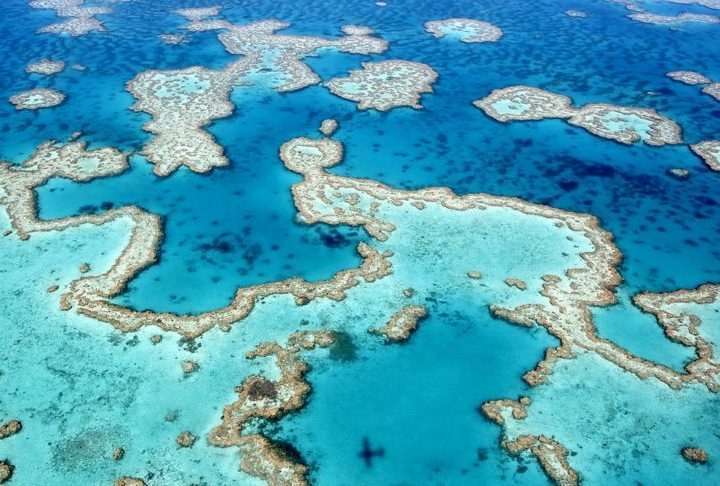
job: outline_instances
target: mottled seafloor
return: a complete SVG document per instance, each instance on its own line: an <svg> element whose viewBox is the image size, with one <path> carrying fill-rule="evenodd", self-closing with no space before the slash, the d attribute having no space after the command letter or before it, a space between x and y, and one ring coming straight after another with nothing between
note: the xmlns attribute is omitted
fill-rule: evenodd
<svg viewBox="0 0 720 486"><path fill-rule="evenodd" d="M478 412L484 401L529 395L533 402L523 428L554 438L570 451L569 461L585 484L716 484L720 473L720 396L696 384L677 391L651 379L642 380L590 353L559 362L547 383L531 388L521 379L558 341L541 328L523 328L492 316L487 305L512 296L504 276L531 280L568 267L560 252L578 253L562 232L529 218L468 220L439 217L428 210L421 219L406 219L393 237L399 248L393 277L352 288L342 303L321 299L299 307L287 296L269 298L227 333L214 328L193 342L151 327L124 334L105 323L59 308L59 294L45 291L50 284L67 285L85 262L98 274L111 266L130 236L124 221L37 234L23 242L13 234L0 239L0 423L17 418L24 424L21 433L0 441L0 457L15 465L12 485L110 484L123 474L141 478L149 485L264 484L240 471L238 449L212 447L205 439L248 374L277 374L271 360L247 360L244 353L263 341L283 342L295 330L329 328L343 332L340 345L306 353L312 390L306 406L279 421L258 425L268 437L291 444L310 468L309 482L320 485L382 485L549 484L549 480L532 456L511 456L500 447L501 428ZM195 314L227 305L237 288L297 276L316 282L361 263L354 247L371 239L361 228L299 223L289 186L302 180L278 159L279 146L294 137L314 136L322 119L336 118L342 125L335 137L345 144L345 159L331 173L376 180L397 188L449 187L458 194L482 193L505 196L598 216L623 254L617 305L591 310L599 334L638 356L680 371L694 350L668 340L654 318L632 305L631 297L641 291L668 292L720 281L720 177L684 146L619 145L557 120L498 124L471 104L496 89L521 83L568 95L578 104L600 103L653 108L681 125L686 143L720 138L720 101L664 76L668 71L693 70L720 81L720 24L688 23L666 26L632 22L623 4L597 0L445 1L389 0L383 8L368 0L225 1L221 17L237 24L274 17L291 24L286 33L335 37L344 24L367 25L391 44L385 53L368 56L326 52L305 60L326 82L370 61L401 59L428 64L440 75L433 92L422 95L423 109L397 108L385 113L362 111L319 85L284 94L262 84L233 89L234 114L207 127L228 155L230 165L201 175L182 168L167 178L156 177L144 156L134 154L125 174L81 184L54 178L38 189L38 214L43 219L95 213L132 203L165 218L160 261L139 274L115 301L132 308ZM114 12L98 16L107 31L74 37L35 32L58 19L52 11L29 8L27 0L4 0L0 8L0 159L19 164L45 139L65 140L77 130L92 149L107 146L137 153L152 136L141 128L150 116L129 110L134 101L125 84L148 69L221 68L233 61L212 32L187 33L187 44L167 45L157 35L183 32L184 19L168 12L174 8L216 5L211 0L106 2ZM430 313L405 344L387 344L367 330L383 325L400 304L404 287L413 287ZM425 21L463 16L493 23L505 32L499 42L471 44L436 38L423 30ZM48 86L68 94L65 103L51 109L17 111L7 100L17 92ZM693 4L643 2L648 11L666 14L689 12L720 16L720 11ZM480 268L492 283L458 292L448 270L460 273ZM44 57L66 61L68 68L52 77L25 73L25 66ZM697 310L716 350L720 341L719 303ZM710 456L708 464L690 464L680 456L681 447L701 445ZM365 437L386 452L368 468L358 455ZM187 429L199 438L192 448L178 448L174 438ZM433 250L418 258L411 249L419 237ZM200 370L184 377L180 362L198 361ZM690 176L682 181L668 174L670 168L688 169ZM588 13L584 19L563 14L570 8ZM0 210L0 231L10 227L5 212ZM127 452L121 461L111 459L116 446ZM439 235L456 229L450 240Z"/></svg>

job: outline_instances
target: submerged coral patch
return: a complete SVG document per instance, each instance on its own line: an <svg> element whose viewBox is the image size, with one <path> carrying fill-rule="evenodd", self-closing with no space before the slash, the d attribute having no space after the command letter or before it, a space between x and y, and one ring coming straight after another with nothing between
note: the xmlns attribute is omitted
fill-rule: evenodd
<svg viewBox="0 0 720 486"><path fill-rule="evenodd" d="M577 10L568 10L564 12L564 14L570 17L578 17L583 18L588 16L589 15L585 12Z"/></svg>

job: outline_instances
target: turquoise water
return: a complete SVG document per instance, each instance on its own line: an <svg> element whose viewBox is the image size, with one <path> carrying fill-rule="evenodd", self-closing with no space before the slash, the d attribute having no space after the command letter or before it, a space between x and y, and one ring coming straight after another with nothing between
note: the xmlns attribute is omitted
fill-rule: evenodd
<svg viewBox="0 0 720 486"><path fill-rule="evenodd" d="M345 145L345 161L330 170L334 175L373 179L403 190L445 185L459 194L489 193L598 216L623 253L618 305L591 311L599 334L639 356L679 370L693 358L693 350L669 341L653 318L634 307L630 297L640 291L664 292L720 281L720 179L684 146L619 145L557 120L499 124L471 105L495 89L522 83L566 95L578 106L593 102L652 108L681 125L686 143L717 138L720 133L720 104L697 89L666 78L668 70L694 70L720 81L719 25L685 24L675 29L630 21L623 4L601 1L389 1L386 7L355 0L224 3L222 18L234 23L276 18L292 25L282 33L336 38L344 24L367 25L390 44L385 53L361 56L325 50L304 60L324 81L345 75L366 61L397 59L426 63L440 74L432 93L422 95L423 110L360 111L320 85L282 94L263 84L233 89L234 114L207 126L231 163L202 176L184 169L159 179L143 156L131 155L131 169L121 175L80 184L57 178L38 188L38 215L43 219L98 213L133 203L164 218L165 233L159 261L139 274L113 302L135 309L195 314L227 305L237 288L299 276L314 283L359 264L358 242L394 250L392 276L352 288L341 303L322 298L298 308L288 296L270 296L228 334L214 329L191 343L153 327L125 335L103 322L58 309L58 293L45 292L51 283L66 287L86 261L95 273L109 267L126 242L131 228L126 221L33 235L29 241L0 237L0 343L0 423L16 417L24 423L22 433L0 441L0 456L17 466L11 484L108 484L123 474L144 478L147 484L263 484L238 470L239 451L210 446L204 438L220 421L222 408L237 399L233 389L251 374L278 374L270 360L247 361L243 354L265 340L282 343L297 329L332 328L344 332L346 345L302 354L313 367L307 378L314 389L305 408L262 428L269 437L290 443L310 467L310 483L323 485L474 484L547 484L549 480L532 457L509 455L498 446L502 430L477 411L488 400L531 395L528 420L517 422L518 430L553 436L571 451L570 463L588 484L711 484L718 473L718 395L693 387L677 393L652 380L643 381L589 354L560 364L548 383L532 389L520 379L557 341L540 328L526 329L492 317L487 306L541 302L539 277L579 264L579 251L545 220L487 213L475 218L432 209L388 214L398 229L385 244L374 241L361 227L299 223L289 188L303 178L285 169L277 152L291 137L315 136L321 120L335 117L342 126L334 137ZM17 111L10 103L0 102L0 158L19 165L45 139L66 140L76 130L91 148L110 146L138 153L153 135L142 130L150 115L129 110L135 100L124 86L140 72L201 66L219 70L238 58L225 52L215 32L187 33L187 43L167 46L157 35L183 32L184 18L167 13L174 8L210 6L215 2L138 0L110 3L113 13L99 16L107 30L77 37L34 33L58 18L51 10L30 9L26 0L5 0L0 18L3 55L0 100L35 87L52 87L69 95L61 106L37 111ZM425 33L425 21L464 16L493 23L505 32L498 43L467 44ZM409 302L427 306L430 315L405 344L388 344L367 333ZM43 58L66 60L66 70L51 77L24 73L25 65ZM703 6L643 1L651 12L720 14ZM707 465L688 465L678 453L687 441L702 444L711 457ZM715 346L720 322L715 305L696 310ZM368 468L359 456L364 436L386 452ZM178 449L174 438L185 429L200 437L192 449ZM184 378L179 362L197 360L201 370ZM527 281L524 293L502 283L509 276ZM666 174L670 168L687 168L691 177L681 181ZM585 19L563 15L570 8L589 13ZM113 448L126 448L122 461L111 460ZM484 274L477 282L464 275L473 269ZM174 422L163 419L172 410L179 411ZM401 294L408 286L416 290L410 299ZM149 341L155 333L164 337L156 346ZM0 230L10 227L3 210Z"/></svg>

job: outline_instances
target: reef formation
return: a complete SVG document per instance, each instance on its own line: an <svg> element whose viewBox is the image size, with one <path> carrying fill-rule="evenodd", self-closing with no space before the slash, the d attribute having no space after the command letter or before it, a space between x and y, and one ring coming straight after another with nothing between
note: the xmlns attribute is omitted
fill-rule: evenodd
<svg viewBox="0 0 720 486"><path fill-rule="evenodd" d="M524 326L540 325L560 340L560 347L547 350L545 358L524 377L533 386L546 382L558 360L570 359L579 353L591 353L641 378L654 378L674 389L696 381L712 391L718 390L718 367L701 340L683 342L696 348L699 358L682 373L640 358L596 334L589 306L607 306L615 302L613 290L621 280L616 268L621 256L610 234L600 228L596 218L510 198L478 194L459 197L443 187L409 191L393 189L378 182L332 175L325 170L342 161L343 145L329 138L315 139L300 137L284 143L279 153L287 169L300 173L304 179L292 187L293 199L303 222L362 226L370 236L393 247L391 238L399 223L388 219L396 207L419 212L436 210L480 216L500 209L550 221L560 231L569 231L588 242L590 250L580 254L582 266L568 269L562 274L547 274L537 283L507 275L506 284L517 291L539 284L542 300L510 307L492 304L489 309L496 316ZM293 279L239 289L228 307L193 316L133 310L110 302L138 272L155 261L162 239L162 224L158 217L134 207L114 209L100 215L85 215L40 222L35 213L34 188L55 175L78 181L120 173L127 165L126 156L110 148L87 152L83 143L72 141L64 145L45 143L21 167L0 166L0 183L12 226L21 238L29 238L33 232L64 229L82 224L102 224L118 218L129 218L134 226L130 240L111 269L101 275L83 274L70 283L61 297L61 309L70 309L108 323L125 332L152 325L193 338L215 326L228 327L248 316L259 298L276 294L291 294L300 307L317 298L344 299L345 291L363 281L370 283L391 275L393 251L381 252L364 243L357 249L366 260L359 268L342 271L329 280L313 284ZM296 334L284 348L272 342L260 346L247 357L275 355L284 376L276 383L261 377L249 377L239 389L240 399L224 411L223 424L212 433L210 443L223 446L236 445L243 451L241 468L251 474L266 478L296 478L299 482L307 473L304 465L288 462L267 437L242 434L242 425L251 417L273 418L301 406L309 389L302 377L306 368L295 356L299 350L332 344L332 332ZM549 475L561 483L573 484L574 476L563 445L541 436L503 441L509 451L531 451ZM380 331L390 341L406 339L426 312L423 307L407 306L398 310ZM522 417L525 404L507 401L485 404L486 414L500 423L506 407ZM328 133L337 125L329 121L323 125ZM647 307L648 297L637 297ZM708 299L704 294L693 301ZM471 281L480 276L472 273Z"/></svg>
<svg viewBox="0 0 720 486"><path fill-rule="evenodd" d="M94 16L108 14L112 12L111 8L98 6L94 7L84 5L85 0L34 0L29 3L30 7L38 9L54 9L58 17L67 19L38 29L39 33L65 34L72 36L80 36L88 34L94 31L105 31L104 24Z"/></svg>
<svg viewBox="0 0 720 486"><path fill-rule="evenodd" d="M65 69L65 61L56 61L47 59L43 59L39 61L28 65L25 70L28 73L32 73L46 75L52 75L62 71Z"/></svg>
<svg viewBox="0 0 720 486"><path fill-rule="evenodd" d="M140 272L158 261L164 238L163 219L139 207L127 206L96 214L45 220L39 218L35 190L55 176L79 182L120 174L128 168L127 154L111 148L92 150L78 140L44 142L23 164L0 163L0 197L17 237L26 241L39 232L63 230L82 225L100 225L122 219L133 225L130 237L111 269L99 274L85 263L79 269L80 274L66 286L50 285L48 294L60 290L60 307L107 323L125 333L152 326L192 340L217 326L224 332L246 319L263 299L286 295L298 308L323 300L342 302L353 288L392 278L407 243L400 235L409 215L423 214L434 223L452 217L482 220L495 214L552 224L577 250L577 259L535 278L508 273L499 279L510 297L487 306L494 316L525 327L541 327L561 342L523 377L529 386L547 385L560 362L591 355L641 379L655 381L672 390L702 386L712 393L720 391L720 364L715 355L718 344L704 331L703 317L684 305L716 304L720 295L717 284L662 294L640 293L632 300L637 307L655 316L668 338L694 350L696 357L680 371L641 358L597 333L591 309L615 304L622 254L596 217L512 198L482 194L458 195L443 187L409 190L396 189L376 181L335 175L328 171L345 157L343 144L330 138L340 125L330 118L320 126L321 139L298 137L283 144L278 153L285 167L303 178L290 188L300 223L354 226L363 229L372 240L356 247L363 261L358 267L340 271L328 280L312 282L296 278L239 288L227 306L195 315L137 310L112 302ZM233 114L232 91L258 81L256 76L269 72L271 87L284 93L320 83L320 77L302 60L327 48L364 55L383 52L388 46L370 28L346 24L339 39L277 34L289 25L273 19L239 26L220 19L221 7L178 9L174 12L188 20L186 32L215 31L227 52L243 57L218 70L195 66L186 69L142 72L126 85L138 102L132 108L153 116L144 128L154 136L141 152L154 166L155 175L166 176L183 166L200 173L229 164L222 148L205 129L213 121ZM276 421L305 405L311 389L305 376L310 367L300 356L306 351L334 346L337 333L329 329L292 333L284 345L267 341L244 355L248 360L273 357L281 374L277 380L252 374L236 388L237 400L225 407L220 422L206 438L214 446L239 448L241 470L272 485L307 484L309 468L292 450L256 430L257 422ZM601 137L629 145L641 140L652 146L683 143L679 125L651 109L595 104L574 108L570 97L527 86L514 86L494 91L474 105L499 122L559 118ZM401 60L363 63L363 68L324 84L336 95L358 102L358 109L388 110L400 106L420 107L420 93L431 92L438 75L429 65ZM503 427L502 447L511 454L532 454L549 477L558 484L578 484L582 475L572 466L572 451L563 443L543 433L517 435L507 427L511 421L524 421L532 412L532 400L526 397L488 401L480 407L486 417ZM56 8L58 15L72 19L41 30L78 36L104 27L93 16L110 12L83 6L82 0L35 0L34 8ZM429 312L425 305L393 303L394 313L367 331L384 336L387 344L408 340ZM428 22L425 29L436 37L451 36L468 43L497 41L503 32L493 25L468 18ZM63 102L63 93L35 90L10 99L19 108L35 109ZM719 99L716 83L698 72L676 71L667 76L686 84L705 85L703 92ZM713 170L720 170L720 146L716 140L690 146ZM474 285L497 276L487 269L470 266L457 274L463 285ZM702 464L709 460L706 450L691 443L679 452L689 463ZM28 73L52 74L65 68L62 61L45 61L27 66ZM22 430L21 423L15 419L0 426L0 440ZM178 447L191 448L198 438L186 430L177 437ZM0 460L0 483L11 478L13 466ZM187 41L186 34L164 34L161 39L171 44ZM402 281L402 295L409 300L416 295L411 282ZM181 362L184 376L200 369L196 361ZM116 485L146 484L141 478L121 477ZM644 12L634 20L668 23ZM583 12L567 11L568 16L583 17ZM155 334L151 341L157 345L163 337Z"/></svg>
<svg viewBox="0 0 720 486"><path fill-rule="evenodd" d="M66 96L62 93L56 90L48 88L37 88L31 90L22 92L16 95L11 96L9 100L18 110L34 110L56 106L64 102Z"/></svg>
<svg viewBox="0 0 720 486"><path fill-rule="evenodd" d="M425 23L425 29L435 37L440 38L447 37L454 38L466 43L496 42L502 37L503 31L499 28L487 22L481 21L475 19L459 18L449 18L451 19L429 21Z"/></svg>
<svg viewBox="0 0 720 486"><path fill-rule="evenodd" d="M682 143L680 126L673 121L657 113L654 109L617 106L603 103L586 105L577 109L572 107L572 100L568 97L537 88L525 86L512 86L492 91L487 97L475 101L474 105L493 119L503 122L523 120L541 120L547 118L557 118L566 119L568 123L580 127L597 136L613 140L625 144L631 144L641 140L648 145L658 146Z"/></svg>
<svg viewBox="0 0 720 486"><path fill-rule="evenodd" d="M348 78L335 78L326 83L331 92L337 96L357 102L359 110L374 109L381 111L387 111L393 108L404 106L421 109L420 98L422 93L432 92L432 84L438 79L438 74L429 66L425 64L400 60L388 60L379 62L365 62L361 70L351 71Z"/></svg>
<svg viewBox="0 0 720 486"><path fill-rule="evenodd" d="M196 172L204 172L229 164L224 151L204 128L215 120L230 116L235 108L229 97L233 89L254 84L260 75L269 76L271 86L281 92L295 91L320 82L320 78L301 59L314 55L321 49L336 49L341 52L364 55L383 52L387 47L387 42L372 36L372 29L355 26L346 26L341 29L345 35L338 39L277 34L277 31L287 28L289 24L275 20L260 21L238 26L221 19L206 19L220 15L220 7L181 9L173 12L188 19L187 32L197 32L219 30L218 39L229 53L243 57L220 70L212 70L197 66L180 70L162 71L152 70L141 73L127 84L127 88L137 100L132 109L151 114L152 120L145 125L144 129L156 135L141 151L153 165L156 175L167 176L182 166ZM168 37L164 37L166 42L178 43L185 41L185 37Z"/></svg>

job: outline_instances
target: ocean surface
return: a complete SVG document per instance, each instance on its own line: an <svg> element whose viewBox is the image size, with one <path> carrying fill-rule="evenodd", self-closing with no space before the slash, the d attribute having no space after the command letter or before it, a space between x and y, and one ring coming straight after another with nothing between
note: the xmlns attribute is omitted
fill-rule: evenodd
<svg viewBox="0 0 720 486"><path fill-rule="evenodd" d="M113 11L97 16L106 30L75 37L35 31L60 20L51 9L30 8L28 0L4 0L0 6L0 159L18 166L46 140L66 141L76 131L89 148L114 147L130 154L130 168L121 175L80 183L56 177L36 189L38 218L45 220L100 213L132 204L162 217L165 232L158 261L135 276L113 303L132 309L193 315L228 305L238 288L298 277L314 283L361 264L358 243L394 251L392 276L352 287L341 302L321 297L301 307L285 294L268 297L227 333L214 328L192 341L150 325L126 334L99 320L60 308L59 297L84 262L98 275L111 267L132 235L126 220L37 233L23 241L13 233L0 238L0 421L21 420L23 431L0 441L0 457L14 465L11 485L112 484L120 475L139 478L149 485L250 485L266 483L240 470L240 450L212 446L205 438L220 423L223 408L237 399L236 387L252 374L277 376L272 359L248 360L244 354L262 342L284 343L295 330L334 329L342 338L332 348L303 352L312 389L303 408L257 426L265 436L293 450L309 468L310 485L386 485L553 484L531 454L511 455L500 446L503 428L481 414L486 401L527 396L533 399L521 428L563 443L583 484L717 484L720 477L720 396L695 382L677 391L655 379L642 379L590 352L557 363L547 382L531 388L522 378L559 341L540 326L525 328L493 316L488 306L540 300L540 276L580 265L584 242L573 244L549 221L491 212L485 217L449 215L439 209L388 212L398 229L382 243L357 226L302 222L290 189L304 177L285 168L278 154L282 144L296 137L315 137L323 119L338 119L340 128L333 138L345 144L344 160L328 172L346 178L371 179L400 190L445 186L459 195L486 193L596 216L622 253L616 305L590 308L598 335L645 359L681 372L696 350L668 339L654 317L632 305L638 292L668 292L720 281L720 173L710 170L686 145L720 138L720 101L665 76L670 71L691 70L720 82L720 24L687 22L660 26L630 20L625 3L597 0L387 0L385 7L368 0L225 1L219 17L237 25L270 18L289 23L283 34L337 38L345 24L367 26L390 44L384 53L363 55L324 50L302 60L326 82L370 62L397 59L427 64L440 75L431 92L421 95L422 109L363 110L319 84L281 93L262 81L232 89L233 114L205 127L224 149L230 164L200 175L183 167L167 177L158 177L140 149L155 135L143 130L151 115L129 109L135 101L125 85L140 72L201 66L219 70L239 58L224 50L215 31L187 32L186 20L171 10L217 5L212 0L87 1L88 6L109 6ZM499 123L471 104L496 89L514 85L533 86L571 97L576 106L597 103L653 109L681 125L684 145L618 144L556 119ZM503 29L498 42L467 43L426 33L424 22L449 18L478 19ZM428 316L404 343L389 343L367 331L381 326L407 301L401 291L413 287L410 303L427 306ZM24 90L48 87L68 95L62 105L38 110L17 110L7 99ZM640 6L663 16L690 13L720 16L720 12L700 5L645 1ZM695 308L715 350L720 342L720 303ZM68 67L54 75L27 74L24 67L41 59L64 60ZM707 450L709 462L692 465L679 454L688 445ZM518 300L502 279L513 276L529 282L525 300ZM478 268L484 275L474 287L453 277ZM178 447L175 437L186 429L199 438L191 448ZM364 440L384 453L367 464L361 456ZM160 34L185 34L186 42L170 46ZM197 361L200 370L184 376L180 362ZM0 211L0 230L13 229L5 211ZM667 171L686 168L690 176L681 180ZM117 446L126 450L121 461L110 457ZM586 17L567 16L566 10L584 11Z"/></svg>

